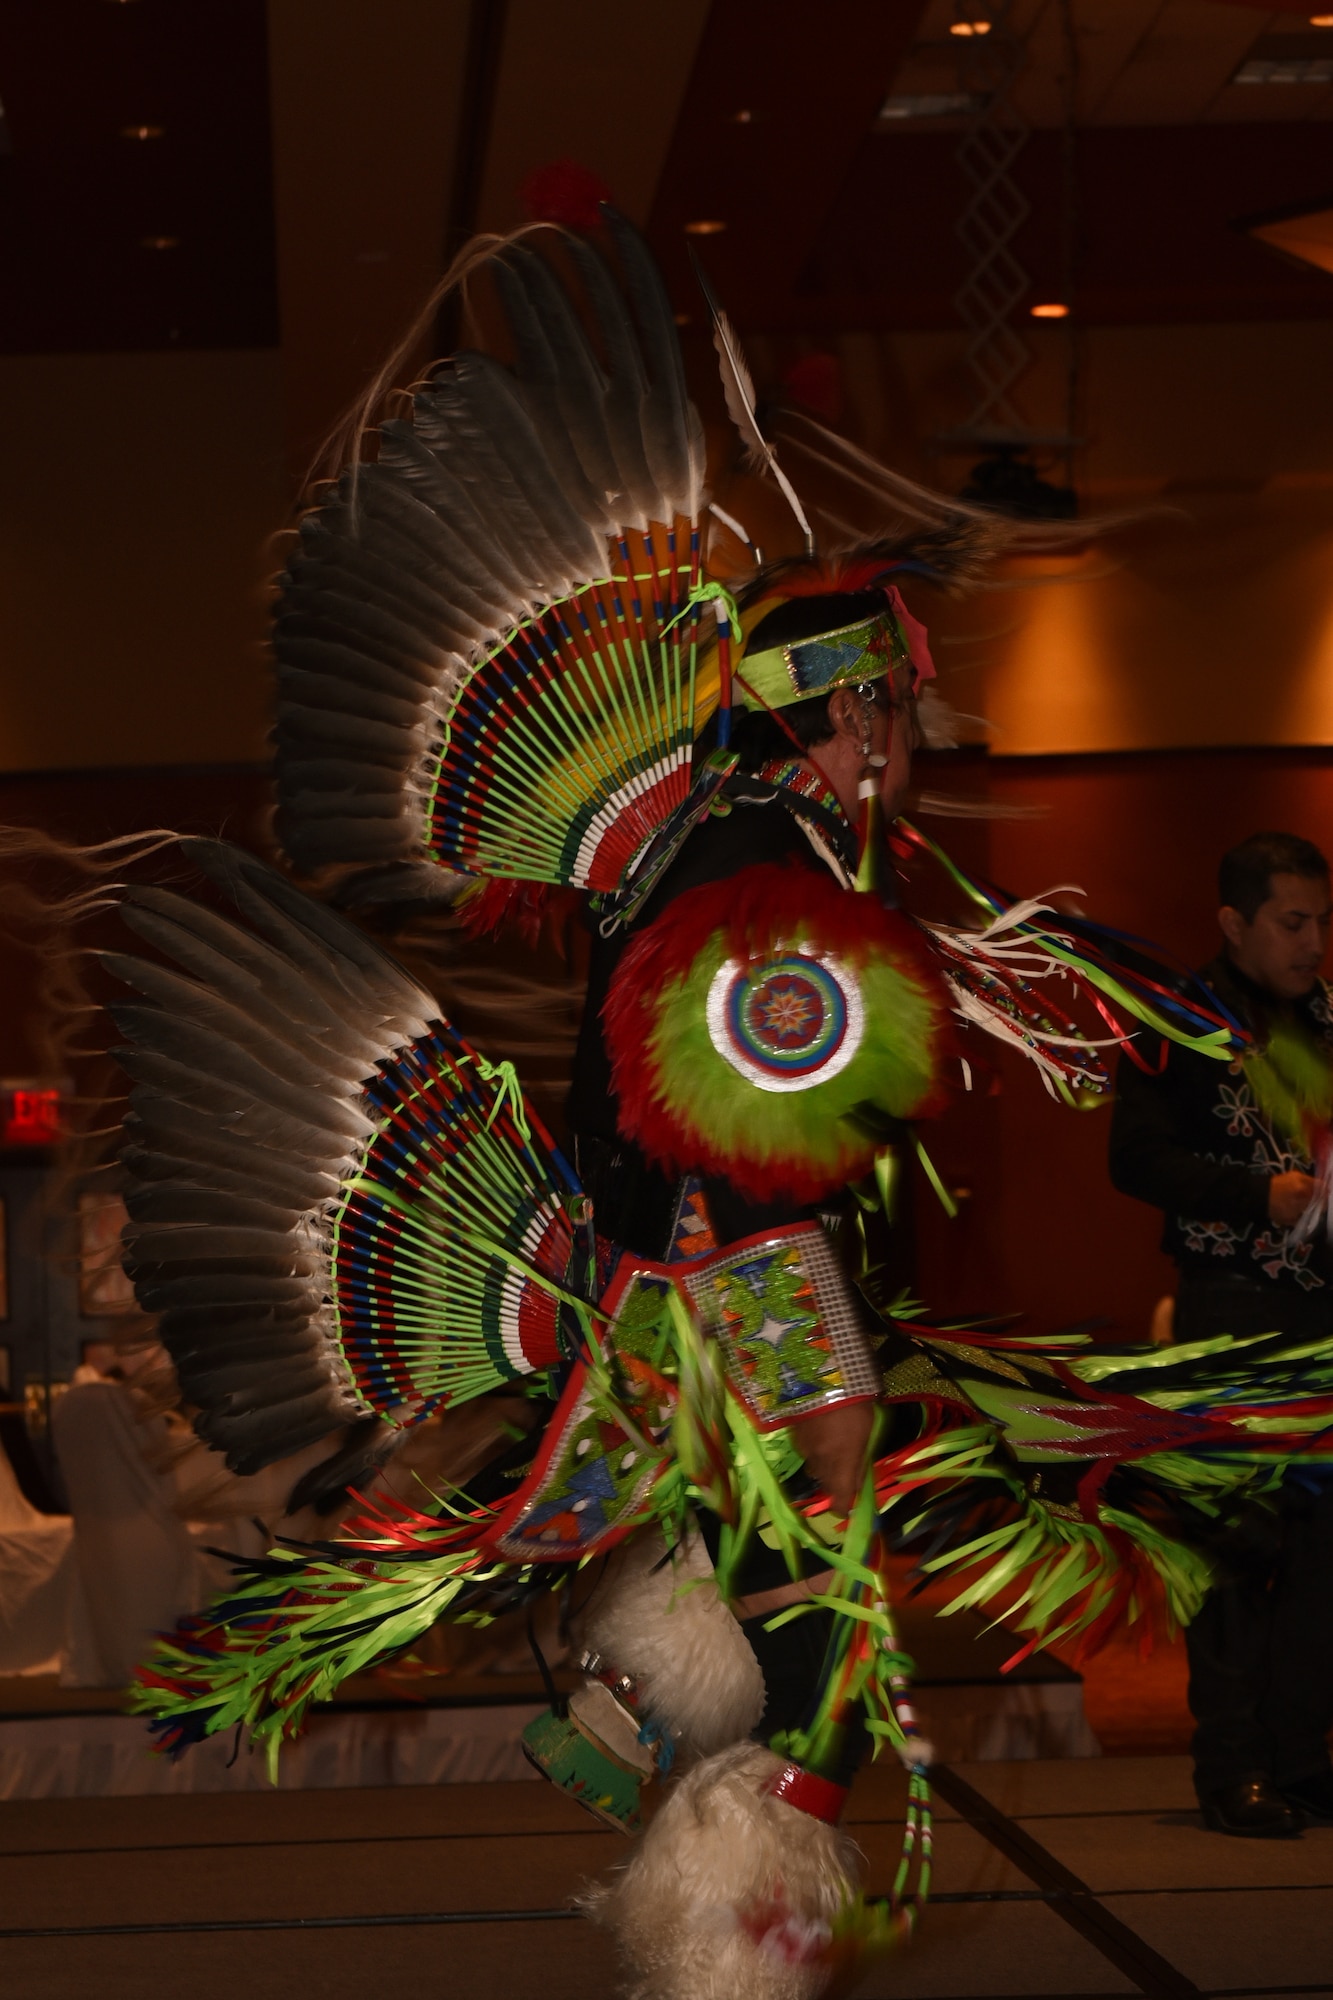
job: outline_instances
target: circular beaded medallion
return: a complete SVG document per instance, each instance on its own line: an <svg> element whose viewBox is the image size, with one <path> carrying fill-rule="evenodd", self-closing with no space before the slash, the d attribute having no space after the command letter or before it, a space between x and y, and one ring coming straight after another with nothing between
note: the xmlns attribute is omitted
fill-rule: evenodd
<svg viewBox="0 0 1333 2000"><path fill-rule="evenodd" d="M770 1091L804 1090L834 1077L851 1061L862 1039L863 1014L859 985L850 970L830 955L815 956L791 950L760 961L731 958L723 962L710 985L707 1008L708 1029L714 1047L731 1066L759 1088Z"/></svg>

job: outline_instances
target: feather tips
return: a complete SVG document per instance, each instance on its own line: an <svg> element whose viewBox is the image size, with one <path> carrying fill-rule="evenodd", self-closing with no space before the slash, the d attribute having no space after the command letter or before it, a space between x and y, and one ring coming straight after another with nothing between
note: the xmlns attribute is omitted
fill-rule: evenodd
<svg viewBox="0 0 1333 2000"><path fill-rule="evenodd" d="M143 1309L156 1314L199 1431L238 1472L250 1472L368 1415L338 1350L330 1317L326 1214L375 1124L364 1103L366 1085L436 1014L431 998L345 920L313 904L262 863L216 841L188 841L184 848L250 921L243 925L165 889L131 888L123 904L126 923L171 964L108 951L101 963L137 996L110 1006L128 1044L120 1059L132 1083L122 1159L130 1220L124 1235L124 1260Z"/></svg>
<svg viewBox="0 0 1333 2000"><path fill-rule="evenodd" d="M746 462L751 469L768 471L780 488L804 536L807 555L813 553L815 540L810 523L797 493L779 465L776 452L764 436L758 422L753 381L735 330L720 304L697 258L691 253L695 272L713 324L713 344L718 356L724 397L729 415L742 440Z"/></svg>
<svg viewBox="0 0 1333 2000"><path fill-rule="evenodd" d="M345 472L305 521L280 586L274 641L278 675L277 828L285 849L303 871L338 862L364 871L416 866L431 857L426 770L447 746L446 720L460 688L517 623L607 576L607 538L698 512L704 468L702 428L688 398L675 326L660 278L631 226L608 212L621 280L600 253L577 237L562 237L578 286L525 241L500 241L475 261L490 268L512 348L511 365L482 352L461 352L415 393L410 421L396 415L382 426L378 459ZM646 769L671 746L669 734L638 746ZM644 721L627 695L623 728L644 733ZM359 751L356 724L370 723Z"/></svg>

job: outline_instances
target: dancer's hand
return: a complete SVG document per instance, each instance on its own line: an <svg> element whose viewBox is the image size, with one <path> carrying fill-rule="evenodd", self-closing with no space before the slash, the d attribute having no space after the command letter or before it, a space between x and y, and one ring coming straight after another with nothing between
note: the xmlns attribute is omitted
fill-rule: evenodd
<svg viewBox="0 0 1333 2000"><path fill-rule="evenodd" d="M865 1468L875 1410L873 1401L837 1404L799 1419L792 1427L793 1441L803 1457L807 1470L829 1496L836 1510L844 1516L850 1513L859 1492Z"/></svg>
<svg viewBox="0 0 1333 2000"><path fill-rule="evenodd" d="M1292 1228L1305 1212L1316 1194L1316 1183L1312 1177L1298 1171L1290 1171L1273 1177L1269 1182L1268 1209L1270 1220L1282 1228Z"/></svg>

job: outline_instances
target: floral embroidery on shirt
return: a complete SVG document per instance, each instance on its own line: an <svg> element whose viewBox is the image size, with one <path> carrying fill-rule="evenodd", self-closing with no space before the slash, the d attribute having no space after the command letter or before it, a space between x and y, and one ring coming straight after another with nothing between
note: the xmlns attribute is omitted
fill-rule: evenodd
<svg viewBox="0 0 1333 2000"><path fill-rule="evenodd" d="M1181 1217L1178 1221L1190 1253L1201 1255L1207 1253L1221 1257L1234 1255L1237 1247L1246 1241L1250 1233L1249 1227L1239 1231L1222 1222L1200 1222Z"/></svg>
<svg viewBox="0 0 1333 2000"><path fill-rule="evenodd" d="M1302 1288L1308 1290L1322 1287L1325 1281L1306 1267L1313 1246L1309 1239L1293 1244L1289 1230L1264 1231L1256 1240L1252 1252L1253 1257L1261 1261L1265 1273L1272 1279L1286 1273L1291 1274Z"/></svg>
<svg viewBox="0 0 1333 2000"><path fill-rule="evenodd" d="M1259 1121L1257 1110L1248 1083L1240 1082L1234 1087L1222 1083L1218 1088L1219 1103L1213 1107L1213 1115L1227 1121L1227 1136L1251 1137Z"/></svg>
<svg viewBox="0 0 1333 2000"><path fill-rule="evenodd" d="M1176 1220L1187 1250L1197 1256L1232 1257L1249 1241L1251 1258L1270 1279L1289 1278L1305 1290L1324 1287L1325 1280L1307 1267L1313 1248L1312 1240L1294 1242L1290 1232L1269 1224L1236 1229L1222 1222L1203 1222L1179 1216ZM1256 1103L1248 1082L1239 1076L1234 1083L1220 1082L1212 1114L1225 1123L1227 1138L1253 1141L1248 1160L1239 1159L1225 1149L1216 1156L1218 1164L1249 1167L1250 1171L1270 1177L1287 1172L1315 1173L1314 1162L1276 1133ZM1333 1044L1333 1003L1328 985L1321 980L1305 1004L1311 1019L1319 1025L1325 1041Z"/></svg>

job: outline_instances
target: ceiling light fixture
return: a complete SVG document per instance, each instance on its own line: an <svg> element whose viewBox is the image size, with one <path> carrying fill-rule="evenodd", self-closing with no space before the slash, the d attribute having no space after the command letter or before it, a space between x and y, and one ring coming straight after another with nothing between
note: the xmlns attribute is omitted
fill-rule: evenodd
<svg viewBox="0 0 1333 2000"><path fill-rule="evenodd" d="M753 122L753 112L748 109L740 109L733 114L733 122L738 124L747 125Z"/></svg>
<svg viewBox="0 0 1333 2000"><path fill-rule="evenodd" d="M685 233L697 236L710 236L724 233L728 226L725 221L718 219L701 219L685 223Z"/></svg>
<svg viewBox="0 0 1333 2000"><path fill-rule="evenodd" d="M1333 81L1333 57L1302 57L1250 58L1237 71L1232 80L1237 85L1325 85Z"/></svg>
<svg viewBox="0 0 1333 2000"><path fill-rule="evenodd" d="M168 235L149 235L141 238L141 247L157 251L170 251L179 247L179 238Z"/></svg>
<svg viewBox="0 0 1333 2000"><path fill-rule="evenodd" d="M1333 14L1313 14L1309 18L1309 25L1316 28L1324 29L1333 28Z"/></svg>
<svg viewBox="0 0 1333 2000"><path fill-rule="evenodd" d="M970 114L979 108L981 100L973 93L914 93L892 95L886 98L880 107L879 122L885 124Z"/></svg>
<svg viewBox="0 0 1333 2000"><path fill-rule="evenodd" d="M1069 315L1070 309L1067 304L1060 302L1044 302L1033 305L1030 309L1030 316L1041 319L1063 319Z"/></svg>
<svg viewBox="0 0 1333 2000"><path fill-rule="evenodd" d="M992 23L988 20L956 20L950 26L949 32L953 36L963 38L987 35L991 30Z"/></svg>
<svg viewBox="0 0 1333 2000"><path fill-rule="evenodd" d="M120 128L120 135L123 139L135 141L151 141L163 137L164 131L161 126L149 124L131 124Z"/></svg>

